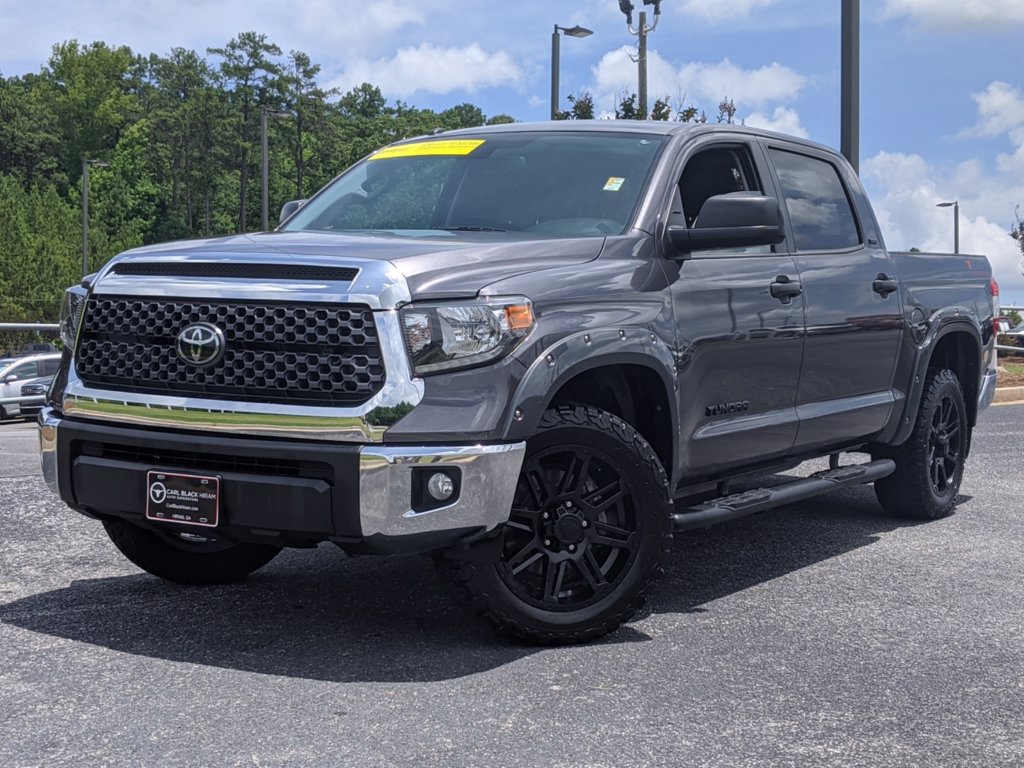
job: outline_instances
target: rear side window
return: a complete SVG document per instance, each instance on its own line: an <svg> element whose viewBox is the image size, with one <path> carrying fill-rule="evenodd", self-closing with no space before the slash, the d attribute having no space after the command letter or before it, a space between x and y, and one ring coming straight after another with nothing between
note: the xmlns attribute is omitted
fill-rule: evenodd
<svg viewBox="0 0 1024 768"><path fill-rule="evenodd" d="M777 172L794 233L796 249L800 251L836 250L856 247L862 242L848 196L836 169L831 163L804 155L773 149L771 155Z"/></svg>

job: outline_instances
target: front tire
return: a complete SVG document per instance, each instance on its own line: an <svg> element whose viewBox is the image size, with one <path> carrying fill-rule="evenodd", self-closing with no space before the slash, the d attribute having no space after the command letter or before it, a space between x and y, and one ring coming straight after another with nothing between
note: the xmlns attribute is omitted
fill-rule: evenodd
<svg viewBox="0 0 1024 768"><path fill-rule="evenodd" d="M178 533L171 529L165 532L157 532L145 529L122 520L104 520L104 528L117 549L134 564L151 574L172 582L193 585L207 585L228 583L241 580L273 559L281 550L277 547L253 544L235 544L204 536Z"/></svg>
<svg viewBox="0 0 1024 768"><path fill-rule="evenodd" d="M439 570L466 608L496 625L502 633L526 641L547 644L579 643L603 636L633 616L645 600L649 586L658 574L671 537L672 504L666 474L652 448L636 430L615 416L590 406L561 406L544 414L538 433L529 440L509 519L497 538L486 540L467 549L448 552L438 559Z"/></svg>
<svg viewBox="0 0 1024 768"><path fill-rule="evenodd" d="M970 429L962 389L955 373L949 369L929 370L929 379L911 435L905 443L878 454L896 460L896 470L892 475L875 482L876 495L885 510L894 516L924 520L939 519L951 515L961 483L970 436Z"/></svg>

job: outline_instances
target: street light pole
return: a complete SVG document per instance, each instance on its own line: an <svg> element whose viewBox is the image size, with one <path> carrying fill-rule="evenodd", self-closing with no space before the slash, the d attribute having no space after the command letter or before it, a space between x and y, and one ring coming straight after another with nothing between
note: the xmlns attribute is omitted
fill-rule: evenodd
<svg viewBox="0 0 1024 768"><path fill-rule="evenodd" d="M273 110L264 106L260 108L261 128L261 172L262 180L261 213L262 231L267 232L269 228L269 157L268 134L268 117L291 117L292 113L287 111Z"/></svg>
<svg viewBox="0 0 1024 768"><path fill-rule="evenodd" d="M638 87L639 113L640 119L645 119L647 115L648 94L647 81L647 34L649 30L646 25L647 13L642 11L639 14L638 41Z"/></svg>
<svg viewBox="0 0 1024 768"><path fill-rule="evenodd" d="M82 163L82 276L87 275L89 266L89 247L88 238L89 216L89 166L104 167L109 167L108 163L99 160L83 158Z"/></svg>
<svg viewBox="0 0 1024 768"><path fill-rule="evenodd" d="M959 217L959 202L957 200L950 202L944 202L937 204L937 207L953 207L954 211L954 254L960 254Z"/></svg>
<svg viewBox="0 0 1024 768"><path fill-rule="evenodd" d="M841 65L841 151L852 166L855 172L859 171L860 77L860 0L842 0Z"/></svg>
<svg viewBox="0 0 1024 768"><path fill-rule="evenodd" d="M591 30L577 25L571 28L565 28L556 24L552 33L551 50L552 61L551 70L551 99L550 120L557 120L560 101L559 91L560 73L560 32L570 37L583 38L593 34Z"/></svg>
<svg viewBox="0 0 1024 768"><path fill-rule="evenodd" d="M627 17L627 28L629 33L638 37L638 52L636 60L638 67L638 113L639 119L646 119L648 99L647 89L647 35L655 30L660 19L661 10L660 6L661 0L643 0L644 5L654 5L654 25L647 26L647 12L640 12L638 28L632 27L632 13L635 8L631 0L619 0L620 9Z"/></svg>
<svg viewBox="0 0 1024 768"><path fill-rule="evenodd" d="M262 186L261 206L262 220L262 231L266 232L269 228L269 162L268 139L268 126L267 109L262 106L260 111L261 121L261 164Z"/></svg>

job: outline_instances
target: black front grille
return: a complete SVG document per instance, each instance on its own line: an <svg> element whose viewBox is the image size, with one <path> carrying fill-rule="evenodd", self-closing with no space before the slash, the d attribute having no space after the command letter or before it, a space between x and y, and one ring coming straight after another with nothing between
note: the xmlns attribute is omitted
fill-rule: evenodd
<svg viewBox="0 0 1024 768"><path fill-rule="evenodd" d="M220 302L98 296L88 300L76 358L76 372L87 385L113 389L263 402L299 401L307 404L356 405L363 403L383 387L385 373L374 316L368 307L356 305L291 305L248 302ZM222 359L209 367L199 368L179 357L174 347L179 333L189 325L200 322L214 325L223 330L226 350Z"/></svg>
<svg viewBox="0 0 1024 768"><path fill-rule="evenodd" d="M85 456L130 462L158 468L216 473L237 473L316 479L334 482L334 472L329 464L304 460L293 460L254 456L244 456L176 450L147 446L117 445L87 441L77 442L74 456Z"/></svg>
<svg viewBox="0 0 1024 768"><path fill-rule="evenodd" d="M186 277L214 277L248 279L271 279L309 281L313 280L350 282L355 280L359 272L357 268L305 265L221 262L142 262L128 261L114 265L113 271L118 274L131 275Z"/></svg>

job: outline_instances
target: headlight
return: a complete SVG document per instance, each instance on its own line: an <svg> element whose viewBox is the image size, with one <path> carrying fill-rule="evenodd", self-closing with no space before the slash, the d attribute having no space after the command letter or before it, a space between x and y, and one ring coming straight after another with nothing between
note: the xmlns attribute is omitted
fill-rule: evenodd
<svg viewBox="0 0 1024 768"><path fill-rule="evenodd" d="M62 304L59 325L61 339L66 349L73 351L87 298L87 290L79 285L70 288L65 292Z"/></svg>
<svg viewBox="0 0 1024 768"><path fill-rule="evenodd" d="M409 305L400 310L401 324L414 373L421 374L468 367L496 360L508 353L534 326L534 316L531 302L526 297L510 297L439 305Z"/></svg>

